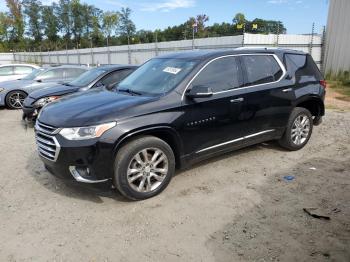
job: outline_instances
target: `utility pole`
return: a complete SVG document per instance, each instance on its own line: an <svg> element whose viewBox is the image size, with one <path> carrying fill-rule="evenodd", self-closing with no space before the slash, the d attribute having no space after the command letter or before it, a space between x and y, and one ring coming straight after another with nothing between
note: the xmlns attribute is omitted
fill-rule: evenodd
<svg viewBox="0 0 350 262"><path fill-rule="evenodd" d="M312 28L311 37L309 49L309 54L312 55L313 42L314 38L314 31L315 23L312 23Z"/></svg>

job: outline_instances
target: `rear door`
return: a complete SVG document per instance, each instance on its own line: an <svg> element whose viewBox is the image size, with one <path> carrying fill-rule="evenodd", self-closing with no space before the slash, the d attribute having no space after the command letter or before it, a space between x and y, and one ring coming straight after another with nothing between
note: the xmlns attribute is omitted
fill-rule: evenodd
<svg viewBox="0 0 350 262"><path fill-rule="evenodd" d="M245 137L258 139L266 137L273 136L282 131L288 120L292 107L292 103L295 97L290 80L286 79L286 72L284 66L277 56L272 54L254 54L250 55L242 55L241 60L242 66L245 73L244 88L237 90L237 94L242 100L240 116L242 123L241 127L244 132Z"/></svg>

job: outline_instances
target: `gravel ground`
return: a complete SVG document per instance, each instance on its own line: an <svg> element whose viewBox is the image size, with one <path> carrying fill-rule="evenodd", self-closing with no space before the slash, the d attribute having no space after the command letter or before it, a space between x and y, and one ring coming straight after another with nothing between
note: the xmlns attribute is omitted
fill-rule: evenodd
<svg viewBox="0 0 350 262"><path fill-rule="evenodd" d="M36 152L32 129L24 126L20 120L20 112L0 109L0 237L0 261L314 261L350 261L350 112L328 111L323 124L315 129L309 144L299 152L288 152L281 149L273 142L257 145L210 160L185 171L178 172L167 189L160 196L141 202L129 202L118 194L107 189L94 189L66 184L50 175L44 168ZM318 214L329 216L329 221L310 217L302 209L313 207ZM296 178L291 181L283 180L287 174Z"/></svg>

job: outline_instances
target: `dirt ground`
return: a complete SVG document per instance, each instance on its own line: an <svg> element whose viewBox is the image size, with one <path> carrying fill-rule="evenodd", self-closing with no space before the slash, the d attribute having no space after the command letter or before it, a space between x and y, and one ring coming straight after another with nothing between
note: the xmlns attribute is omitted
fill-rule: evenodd
<svg viewBox="0 0 350 262"><path fill-rule="evenodd" d="M21 124L19 111L0 109L0 261L350 261L350 112L328 110L323 124L315 129L309 144L299 152L288 152L281 149L273 142L257 145L216 158L178 173L164 192L155 198L139 202L129 202L113 191L106 189L95 189L66 184L47 173L36 152L33 131ZM317 208L316 214L329 216L330 220L317 219L306 214L302 208ZM287 181L283 178L287 175L294 176L294 180Z"/></svg>

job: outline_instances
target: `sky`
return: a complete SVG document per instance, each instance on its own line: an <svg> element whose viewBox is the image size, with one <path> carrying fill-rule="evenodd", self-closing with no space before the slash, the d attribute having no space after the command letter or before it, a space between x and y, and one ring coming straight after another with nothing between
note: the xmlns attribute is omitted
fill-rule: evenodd
<svg viewBox="0 0 350 262"><path fill-rule="evenodd" d="M282 21L287 29L287 33L292 34L301 34L310 33L312 29L312 23L315 22L315 31L318 33L322 32L322 27L326 25L328 9L328 0L152 0L82 0L80 1L92 4L103 10L118 10L122 7L128 6L133 10L132 19L136 25L137 30L143 29L147 30L162 29L185 22L190 17L199 14L205 14L209 16L208 25L218 22L231 22L234 15L239 12L243 12L248 20L258 18ZM7 11L5 0L0 0L0 11ZM47 4L57 0L42 0L42 3Z"/></svg>

